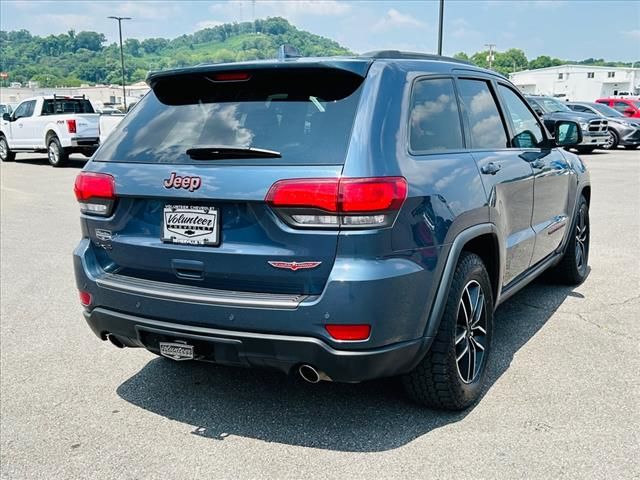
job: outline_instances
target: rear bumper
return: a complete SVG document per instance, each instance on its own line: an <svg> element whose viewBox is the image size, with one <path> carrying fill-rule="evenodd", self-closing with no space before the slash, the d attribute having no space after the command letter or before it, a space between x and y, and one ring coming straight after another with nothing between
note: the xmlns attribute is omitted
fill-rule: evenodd
<svg viewBox="0 0 640 480"><path fill-rule="evenodd" d="M85 311L84 316L92 331L104 340L107 334L115 335L123 344L133 347L144 347L159 354L159 341L183 341L194 346L195 359L228 365L271 368L290 374L301 364L310 364L334 381L345 382L355 382L405 373L413 369L429 348L432 339L425 337L369 350L337 350L319 339L311 337L233 331L164 322L120 313L102 308L97 308L89 312Z"/></svg>
<svg viewBox="0 0 640 480"><path fill-rule="evenodd" d="M100 145L100 141L98 137L74 137L63 143L63 147L78 148L82 149L89 148L96 148Z"/></svg>
<svg viewBox="0 0 640 480"><path fill-rule="evenodd" d="M214 356L204 360L249 366L269 366L288 372L295 366L304 363L311 364L337 381L357 381L403 373L419 362L430 344L430 339L424 337L430 305L426 294L432 284L434 273L405 258L378 259L374 260L337 259L321 295L264 294L207 289L169 283L142 281L108 273L101 268L95 256L101 251L86 237L74 251L74 264L77 288L92 295L91 307L85 316L95 334L104 339L107 334L114 334L129 346L157 348L142 341L140 331L151 328L166 330L173 339L203 334L205 344L213 344ZM349 324L362 323L371 325L371 335L366 341L344 342L333 339L325 329L325 324ZM220 338L240 340L236 346Z"/></svg>

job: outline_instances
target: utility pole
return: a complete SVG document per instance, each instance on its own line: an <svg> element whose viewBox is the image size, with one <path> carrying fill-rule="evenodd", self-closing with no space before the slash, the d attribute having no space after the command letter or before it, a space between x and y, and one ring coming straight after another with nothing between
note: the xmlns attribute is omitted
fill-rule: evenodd
<svg viewBox="0 0 640 480"><path fill-rule="evenodd" d="M438 42L438 55L441 56L442 54L442 49L443 31L443 27L444 5L444 0L440 0L439 13L439 19Z"/></svg>
<svg viewBox="0 0 640 480"><path fill-rule="evenodd" d="M121 60L122 76L123 103L125 112L126 114L127 107L126 100L125 77L124 59L123 52L122 31L121 24L122 20L131 20L131 17L124 17L110 16L106 18L117 20L118 22L119 33L120 51Z"/></svg>
<svg viewBox="0 0 640 480"><path fill-rule="evenodd" d="M489 52L487 56L488 68L491 69L493 64L494 59L494 55L493 50L496 45L497 44L484 44L489 48Z"/></svg>

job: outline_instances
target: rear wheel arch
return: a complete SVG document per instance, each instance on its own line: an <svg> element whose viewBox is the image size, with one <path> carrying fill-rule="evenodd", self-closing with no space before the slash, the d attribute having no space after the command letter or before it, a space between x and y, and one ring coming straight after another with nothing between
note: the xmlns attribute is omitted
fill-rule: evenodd
<svg viewBox="0 0 640 480"><path fill-rule="evenodd" d="M487 233L478 236L465 243L462 250L476 254L481 258L489 275L491 284L494 302L498 295L500 286L499 281L501 276L500 263L500 257L499 244L497 234L493 233Z"/></svg>
<svg viewBox="0 0 640 480"><path fill-rule="evenodd" d="M440 280L427 321L425 332L425 337L434 337L437 333L447 300L455 270L461 255L465 251L477 254L482 260L489 274L493 297L493 304L496 305L500 287L500 281L504 264L504 250L496 225L489 223L473 226L463 231L454 239L444 265Z"/></svg>
<svg viewBox="0 0 640 480"><path fill-rule="evenodd" d="M48 147L50 140L54 137L58 137L58 135L56 131L52 129L50 129L46 132L45 139L45 147Z"/></svg>

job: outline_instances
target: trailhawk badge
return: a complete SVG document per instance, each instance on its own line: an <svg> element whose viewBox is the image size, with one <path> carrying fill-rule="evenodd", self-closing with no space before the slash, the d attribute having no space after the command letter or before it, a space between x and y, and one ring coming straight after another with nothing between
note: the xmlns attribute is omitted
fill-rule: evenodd
<svg viewBox="0 0 640 480"><path fill-rule="evenodd" d="M177 361L188 360L194 360L194 346L180 343L159 342L160 350L161 355L166 357Z"/></svg>
<svg viewBox="0 0 640 480"><path fill-rule="evenodd" d="M310 269L318 267L322 262L318 261L306 262L295 262L273 261L268 261L268 264L275 268L283 269L287 269L293 271L305 269Z"/></svg>

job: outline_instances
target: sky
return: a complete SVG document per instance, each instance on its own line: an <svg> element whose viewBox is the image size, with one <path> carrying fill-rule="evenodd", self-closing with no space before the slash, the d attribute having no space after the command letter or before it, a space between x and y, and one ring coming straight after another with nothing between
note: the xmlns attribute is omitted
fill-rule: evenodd
<svg viewBox="0 0 640 480"><path fill-rule="evenodd" d="M38 35L57 34L72 29L77 31L91 30L103 33L110 42L117 40L117 24L108 15L129 16L132 20L123 23L123 36L141 39L152 37L172 38L220 23L245 21L272 16L284 17L297 27L333 39L356 53L380 49L399 49L424 52L436 52L437 46L438 0L418 1L259 0L205 1L88 1L0 0L0 30L27 29ZM443 52L447 56L462 51L470 54L486 49L485 44L495 44L498 51L520 47L530 59L540 55L576 60L593 57L621 61L640 61L640 0L474 0L445 0Z"/></svg>

